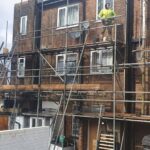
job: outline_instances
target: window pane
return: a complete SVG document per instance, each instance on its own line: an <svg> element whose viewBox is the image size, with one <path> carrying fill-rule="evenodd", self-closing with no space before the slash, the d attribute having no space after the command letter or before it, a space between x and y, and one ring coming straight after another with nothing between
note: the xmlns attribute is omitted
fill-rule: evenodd
<svg viewBox="0 0 150 150"><path fill-rule="evenodd" d="M106 0L106 3L110 3L112 10L113 8L113 0Z"/></svg>
<svg viewBox="0 0 150 150"><path fill-rule="evenodd" d="M112 50L108 50L107 55L107 63L108 67L107 72L108 74L112 73L112 69L113 59L113 54Z"/></svg>
<svg viewBox="0 0 150 150"><path fill-rule="evenodd" d="M64 72L64 56L58 56L57 68L57 72L60 74L63 74Z"/></svg>
<svg viewBox="0 0 150 150"><path fill-rule="evenodd" d="M101 73L106 73L107 71L107 67L108 69L107 64L107 52L108 51L104 50L102 52L102 59L101 57L102 61Z"/></svg>
<svg viewBox="0 0 150 150"><path fill-rule="evenodd" d="M22 33L26 32L25 31L25 18L22 18Z"/></svg>
<svg viewBox="0 0 150 150"><path fill-rule="evenodd" d="M113 56L113 52L111 48L109 49L101 50L92 52L91 55L92 59L90 60L92 60L91 65L91 71L92 73L107 74L112 74L112 70Z"/></svg>
<svg viewBox="0 0 150 150"><path fill-rule="evenodd" d="M108 50L107 55L107 65L112 65L113 61L113 59L111 58L113 58L112 54L112 50Z"/></svg>
<svg viewBox="0 0 150 150"><path fill-rule="evenodd" d="M98 9L98 12L97 13L98 15L103 8L104 4L104 0L98 0L98 5L97 3L98 7L97 5Z"/></svg>
<svg viewBox="0 0 150 150"><path fill-rule="evenodd" d="M19 74L20 76L24 76L24 64L20 63L19 66Z"/></svg>
<svg viewBox="0 0 150 150"><path fill-rule="evenodd" d="M77 57L77 55L75 54L71 54L67 55L66 68L68 69L66 70L67 76L67 83L72 83L74 78L74 75L76 71ZM73 74L71 75L69 77L69 74Z"/></svg>
<svg viewBox="0 0 150 150"><path fill-rule="evenodd" d="M42 119L38 119L37 122L37 126L42 126Z"/></svg>
<svg viewBox="0 0 150 150"><path fill-rule="evenodd" d="M108 50L103 50L102 55L102 65L105 66L101 68L101 73L108 74L112 73L112 68L111 67L113 58L112 54L112 50L106 49Z"/></svg>
<svg viewBox="0 0 150 150"><path fill-rule="evenodd" d="M34 119L32 119L32 127L35 127L36 125L36 120Z"/></svg>
<svg viewBox="0 0 150 150"><path fill-rule="evenodd" d="M71 54L67 56L67 60L66 64L67 70L67 74L71 74L76 72L76 60L77 62L76 58L76 54Z"/></svg>
<svg viewBox="0 0 150 150"><path fill-rule="evenodd" d="M97 0L97 16L103 8L104 8L106 3L110 3L112 10L114 6L114 0ZM98 18L97 17L97 19L98 19Z"/></svg>
<svg viewBox="0 0 150 150"><path fill-rule="evenodd" d="M60 9L59 12L59 27L62 27L66 25L65 18L66 9L64 8L62 9Z"/></svg>
<svg viewBox="0 0 150 150"><path fill-rule="evenodd" d="M24 77L25 73L25 58L23 59L24 58L19 58L18 61L18 77Z"/></svg>
<svg viewBox="0 0 150 150"><path fill-rule="evenodd" d="M20 22L21 20L20 27L20 33L22 34L26 34L27 28L26 30L27 26L27 16L25 16L21 17L21 18Z"/></svg>
<svg viewBox="0 0 150 150"><path fill-rule="evenodd" d="M68 25L70 25L78 23L79 19L79 10L77 5L75 6L68 7Z"/></svg>
<svg viewBox="0 0 150 150"><path fill-rule="evenodd" d="M93 52L92 55L92 72L98 72L99 70L99 66L100 68L99 64L100 66L99 61L99 53L95 52Z"/></svg>

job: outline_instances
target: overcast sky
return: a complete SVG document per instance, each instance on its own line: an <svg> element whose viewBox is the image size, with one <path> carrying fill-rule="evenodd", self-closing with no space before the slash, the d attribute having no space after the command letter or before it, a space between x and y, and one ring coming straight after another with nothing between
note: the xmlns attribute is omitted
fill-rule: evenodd
<svg viewBox="0 0 150 150"><path fill-rule="evenodd" d="M6 46L10 49L12 41L12 37L13 25L13 18L14 4L22 1L20 0L3 0L5 1L1 1L0 6L0 46L3 40L6 44L5 40L6 42L6 25L8 20L8 43L7 41L8 45L7 43L8 46Z"/></svg>

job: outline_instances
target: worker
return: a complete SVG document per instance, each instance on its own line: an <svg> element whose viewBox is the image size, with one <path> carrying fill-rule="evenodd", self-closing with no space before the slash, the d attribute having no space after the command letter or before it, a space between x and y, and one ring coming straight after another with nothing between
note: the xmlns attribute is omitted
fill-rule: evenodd
<svg viewBox="0 0 150 150"><path fill-rule="evenodd" d="M101 40L103 41L104 39L104 35L107 28L109 39L112 40L112 26L110 25L113 25L114 21L115 12L109 7L111 6L110 3L106 3L105 5L105 9L102 9L99 13L98 17L101 19L102 23L105 27L104 26L101 32L100 39Z"/></svg>

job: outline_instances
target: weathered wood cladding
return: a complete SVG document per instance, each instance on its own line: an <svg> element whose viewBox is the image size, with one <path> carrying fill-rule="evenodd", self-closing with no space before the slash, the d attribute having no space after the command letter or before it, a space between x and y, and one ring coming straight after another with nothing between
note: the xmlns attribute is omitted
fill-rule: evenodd
<svg viewBox="0 0 150 150"><path fill-rule="evenodd" d="M113 94L113 75L97 74L90 74L90 53L91 49L85 48L82 60L83 67L88 66L88 69L83 69L79 79L83 78L76 83L73 87L73 91L77 93L80 91L88 91L86 96L82 97L83 98L82 103L80 103L83 107L90 108L93 106L105 105L105 113L110 113L111 118L113 118L112 111L113 113L113 101L114 103ZM72 46L76 47L77 44L83 44L81 26L79 25L73 28L69 27L68 29L64 28L64 29L57 28L57 23L58 7L65 5L56 5L52 7L43 6L46 7L43 11L41 19L41 41L40 48L42 49L54 51L54 47L56 49L65 49L63 48ZM7 91L16 89L22 91L26 90L29 91L47 90L52 91L63 91L66 87L67 92L71 89L72 85L68 84L65 86L46 62L42 59L41 80L41 85L31 85L34 79L33 78L29 80L28 77L25 77L17 80L18 86L13 86L17 82L12 82L12 86L2 86L1 89ZM150 94L140 92L149 91L149 69L143 67L143 69L137 67L136 82L136 87L135 91L140 93L132 93L137 96L135 96L135 112L134 116L137 121L144 117L139 115L144 114L149 114L150 110L149 104L143 104L142 102L149 99ZM95 149L96 145L96 136L98 119L90 119L90 115L87 120L81 119L82 121L79 132L80 136L77 142L78 149L82 150L89 148L89 150ZM87 20L90 22L90 27L88 37L86 43L94 44L95 40L99 35L102 29L96 28L101 26L100 22L96 21L96 0L86 0L86 14L83 14L83 6L82 1L78 1L80 9L80 21L83 22L83 15L85 15ZM124 71L131 67L122 66L122 69L118 69L116 72L116 81L114 84L116 85L115 89L116 93L115 102L115 113L120 115L117 116L121 120L126 121L125 108L123 100L125 100L124 95L128 92L132 91L124 91L125 82L125 78ZM117 42L124 43L124 38L126 18L126 0L122 1L114 0L114 9L117 15L122 15L117 19L117 23L122 24L119 26L117 26ZM33 12L29 9L28 8L29 12L25 11L23 15L29 14L31 22L28 22L28 29L32 32L25 36L21 36L19 41L20 45L16 49L21 52L33 50L34 41L31 37L33 36L34 18ZM134 0L134 27L133 42L137 43L137 39L142 40L140 36L141 21L140 14L140 0ZM136 124L135 129L132 131L141 130L140 131L140 136L138 132L134 133L135 149L139 149L136 146L141 145L141 140L143 136L150 132L148 126L143 124L143 130L140 129L141 124ZM62 50L59 53L56 52L47 54L43 54L48 61L55 70L56 68L56 54L64 54ZM16 33L19 33L19 25L20 25L18 17L16 14L19 12L19 5L16 5L14 19L14 38ZM117 57L117 63L124 63L124 47L117 47L117 51L120 53ZM37 69L33 64L39 64L38 59L33 63L32 56L29 60L27 57L26 69ZM122 135L122 131L123 121L115 128L117 128L119 140L117 142L121 142ZM78 31L79 30L81 34L79 39L74 39L70 36L70 32ZM71 136L71 116L66 122L67 128L68 128L67 137ZM74 103L79 103L72 100L69 104L70 107L66 110L69 114L73 109ZM149 16L147 19L147 29L148 31L146 36L149 38ZM80 57L81 48L73 51L73 54L77 52ZM24 3L22 9L27 10L28 5ZM148 54L144 56L146 62L149 56ZM92 95L88 95L92 91L98 92ZM134 118L131 117L127 117L130 121ZM85 139L91 141L88 143L85 142ZM113 28L113 39L115 34L115 32ZM34 74L29 71L29 76ZM98 118L98 114L92 118ZM49 100L52 100L52 97L49 97ZM92 102L85 101L89 99ZM67 40L66 37L66 30L67 32ZM72 51L68 48L70 53ZM145 121L150 120L146 118ZM146 42L146 43L148 47L148 42ZM27 86L23 85L27 83ZM149 12L147 12L148 17ZM14 65L17 63L15 61ZM65 76L60 76L63 78ZM86 137L87 133L89 135ZM13 68L16 69L16 66ZM84 98L86 99L84 102ZM86 131L88 127L88 131Z"/></svg>
<svg viewBox="0 0 150 150"><path fill-rule="evenodd" d="M62 29L61 28L57 28L57 18L58 8L53 8L51 9L47 9L43 11L42 21L41 34L41 48L52 48L65 47L66 45L66 41L67 39L67 46L74 45L75 45L82 42L81 41L80 39L74 39L69 36L70 33L67 34L68 37L66 38L66 32L69 32L76 30L78 31L81 28L79 24L78 26L73 28L69 28L68 31L66 31L66 28ZM82 3L76 3L79 4L79 8L80 16L79 20L82 21L82 15L83 17L82 10Z"/></svg>
<svg viewBox="0 0 150 150"><path fill-rule="evenodd" d="M64 47L66 42L66 29L57 28L57 24L58 6L56 7L48 8L43 10L41 22L41 48L55 48ZM34 38L33 40L34 26L34 22L35 18L34 14L35 10L35 3L34 1L31 1L27 2L23 2L21 6L21 4L17 4L15 7L14 20L14 38L19 32L20 26L20 16L27 15L28 17L28 32L26 36L20 36L20 41L19 39L20 44L18 46L18 51L23 51L21 52L32 50L33 46ZM90 27L94 28L100 26L99 22L95 23L96 15L96 1L86 0L86 12L85 16L87 21L91 21L92 20L92 22L90 22ZM117 22L122 25L121 30L122 31L118 31L118 36L123 36L120 38L123 38L125 19L125 14L126 8L125 1L122 1L118 3L117 0L115 0L114 3L114 8L117 15L120 15L124 17L118 17ZM87 43L92 43L99 34L101 29L93 29L91 30L90 30L88 38ZM73 45L77 45L75 44L81 43L81 39L72 39L70 36L71 33L68 33L68 46ZM79 21L82 22L83 20L83 10L82 1L74 3L80 4L79 5L79 17L80 15ZM81 24L80 26L80 23L77 27L71 28L69 27L67 32L75 32L79 30L82 36ZM125 7L120 7L121 5ZM73 4L72 2L71 5ZM43 8L38 8L41 9Z"/></svg>
<svg viewBox="0 0 150 150"><path fill-rule="evenodd" d="M36 69L36 63L38 63L38 61L36 57L36 55L34 55L34 60L32 55L28 55L24 56L25 58L25 77L21 77L21 78L17 76L18 68L18 58L20 57L13 57L13 59L11 65L11 85L18 84L20 85L33 84L36 77L39 77L36 74L36 72L39 72L39 69Z"/></svg>
<svg viewBox="0 0 150 150"><path fill-rule="evenodd" d="M145 16L142 15L144 15L142 11L143 11L143 1L139 0L135 0L134 3L135 7L134 8L134 36L133 38L137 44L138 41L140 45L138 45L137 50L141 50L139 52L135 52L134 54L136 57L136 62L140 64L147 63L149 63L149 52L146 50L149 50L150 44L150 39L149 41L150 33L149 23L150 24L149 18L149 14L150 2L148 1L146 2L145 7ZM149 103L145 103L144 105L144 101L149 101L150 95L148 92L149 92L150 88L149 77L150 79L150 72L149 65L139 65L139 66L136 71L136 78L135 76L136 81L135 85L136 87L135 91L141 91L144 93L136 93L136 100L141 101L141 103L136 103L136 107L135 105L137 115L138 114L145 114L145 115L150 113L150 107ZM145 27L144 27L146 32L144 34L143 28L144 22L143 24L143 20L144 16L146 20Z"/></svg>
<svg viewBox="0 0 150 150"><path fill-rule="evenodd" d="M18 52L32 51L33 50L34 38L34 29L35 13L35 0L30 0L28 1L16 4L14 10L14 17L13 34L13 40L17 40L17 44L15 48L15 51ZM23 16L27 16L27 34L25 35L21 35L20 32L20 17L22 17Z"/></svg>
<svg viewBox="0 0 150 150"><path fill-rule="evenodd" d="M84 54L82 58L83 62L83 64L82 68L79 69L79 75L77 75L77 83L81 83L80 78L84 78L82 80L83 85L85 83L94 83L109 82L111 87L112 85L112 79L113 73L109 75L101 74L91 74L90 71L90 50L86 48ZM44 59L42 59L41 74L41 82L42 84L47 83L62 83L62 81L60 79L52 69L47 63ZM35 63L40 63L37 61L34 60L36 59L32 59L32 56L26 56L26 70L24 79L26 80L25 84L29 84L33 83L30 81L29 83L26 79L27 77L25 76L29 76L31 77L28 77L32 79L31 74L32 71L35 72ZM56 68L56 54L46 55L48 54L44 55L45 59L48 60L48 61L55 70ZM118 50L120 51L118 55L118 62L123 62L123 60L122 58L124 54L123 49ZM17 68L16 61L18 60L13 59L12 68L12 70L16 70ZM116 70L117 74L118 72L118 77L121 76L122 76L120 81L123 81L123 75L121 74L122 70ZM79 51L75 52L70 52L71 54L73 53L77 53L78 55L78 60L80 56L80 55ZM39 72L38 68L37 71L38 72ZM64 76L61 77L64 78ZM82 75L81 73L82 71ZM120 54L121 53L123 54Z"/></svg>
<svg viewBox="0 0 150 150"><path fill-rule="evenodd" d="M150 6L150 2L148 1L146 1L145 9L146 13L145 11L145 16L143 16L143 1L139 0L134 0L134 6L135 4L134 11L134 38L133 36L134 40L142 42L143 37L145 40L145 48L149 48L150 46L150 39L149 41L150 37L149 39L150 35L150 23L149 19L150 11L149 13ZM143 36L143 18L146 17L146 21L145 28L146 30L145 35L145 39Z"/></svg>
<svg viewBox="0 0 150 150"><path fill-rule="evenodd" d="M79 4L79 20L80 22L77 27L68 27L68 29L64 28L64 29L57 27L57 23L58 9L60 6L58 7L47 9L43 11L42 19L41 34L41 48L52 49L52 48L67 47L82 43L82 40L81 40L83 32L82 28L83 16L83 6L81 1L80 3L76 3L74 4ZM86 3L86 12L85 17L86 15L86 21L89 21L89 26L91 29L89 30L88 37L86 43L93 43L99 35L102 29L103 28L99 28L101 25L101 23L97 22L95 22L96 18L96 1L87 0ZM117 40L120 42L124 42L125 19L124 14L125 16L125 9L126 7L121 8L120 6L121 4L120 3L118 4L116 0L114 3L114 8L117 15L123 15L115 20L121 25L117 27ZM80 32L81 36L80 37L76 39L72 38L71 34L74 32ZM114 28L116 27L113 27L113 38L115 33ZM124 6L125 2L123 0L122 2L121 2L123 6ZM67 44L66 46L66 42L67 40Z"/></svg>
<svg viewBox="0 0 150 150"><path fill-rule="evenodd" d="M58 7L59 7L61 6L57 6L57 7L55 7L44 9L42 14L41 21L41 48L44 49L58 48L65 47L74 46L77 44L82 44L82 33L83 33L81 29L82 23L80 25L79 23L77 27L69 27L67 30L68 34L67 35L68 38L66 39L66 28L62 29L57 27L57 23ZM14 37L19 32L20 26L19 28L20 22L20 16L24 15L28 15L28 24L27 35L23 36L20 36L17 48L18 50L16 51L29 51L33 49L34 41L34 37L33 39L34 33L34 22L35 18L34 14L35 10L34 9L35 5L34 2L29 1L28 3L17 4L15 7L14 20ZM96 1L86 0L86 12L85 16L87 21L90 21L90 29L87 41L86 43L93 43L98 36L99 38L99 35L101 30L102 29L96 28L101 26L101 23L97 22L95 22L96 16ZM117 35L118 41L124 42L125 17L118 17L117 22L122 25L117 27L118 33ZM114 3L114 8L117 15L125 15L125 3L126 2L122 1L121 4L117 2L117 0ZM80 15L79 21L82 22L83 20L83 6L82 1L78 1L80 2L73 2L79 4L79 17ZM79 31L81 35L79 38L75 39L71 36L72 32L77 32ZM123 5L124 7L120 7L120 5ZM66 41L67 39L67 44L66 46ZM43 8L39 8L37 9L41 9ZM71 5L73 4L72 2Z"/></svg>
<svg viewBox="0 0 150 150"><path fill-rule="evenodd" d="M0 131L3 130L8 130L8 116L1 115L0 118Z"/></svg>

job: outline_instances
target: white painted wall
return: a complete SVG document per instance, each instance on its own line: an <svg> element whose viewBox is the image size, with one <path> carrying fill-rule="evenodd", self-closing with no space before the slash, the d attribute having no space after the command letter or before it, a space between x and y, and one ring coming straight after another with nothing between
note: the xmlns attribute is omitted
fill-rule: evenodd
<svg viewBox="0 0 150 150"><path fill-rule="evenodd" d="M58 109L58 105L56 103L48 101L43 101L42 104L42 108L45 109L43 108L48 109L46 108Z"/></svg>
<svg viewBox="0 0 150 150"><path fill-rule="evenodd" d="M24 117L22 116L17 116L16 119L17 122L20 123L21 127L20 126L21 129L24 128ZM19 129L19 126L16 124L15 123L14 129Z"/></svg>

